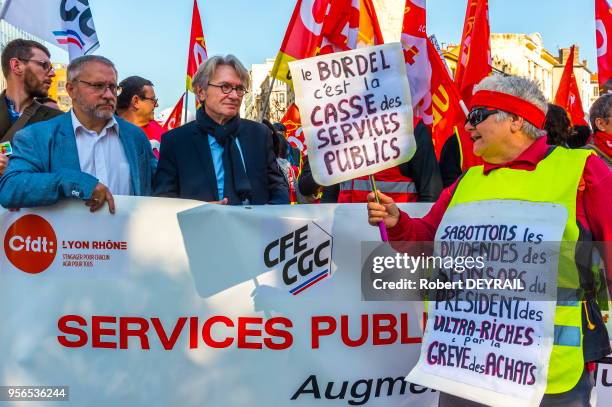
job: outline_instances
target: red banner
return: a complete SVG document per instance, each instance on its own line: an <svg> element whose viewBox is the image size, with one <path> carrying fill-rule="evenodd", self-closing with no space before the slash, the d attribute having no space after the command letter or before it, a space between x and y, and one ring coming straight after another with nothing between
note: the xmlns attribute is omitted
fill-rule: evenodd
<svg viewBox="0 0 612 407"><path fill-rule="evenodd" d="M600 87L603 87L608 81L612 81L612 9L607 0L595 0L596 37L598 73L598 79ZM612 83L607 86L612 89Z"/></svg>
<svg viewBox="0 0 612 407"><path fill-rule="evenodd" d="M555 104L556 104L564 108L569 114L572 125L583 125L588 126L583 109L579 90L573 69L574 59L574 46L572 46L559 84L555 98Z"/></svg>
<svg viewBox="0 0 612 407"><path fill-rule="evenodd" d="M166 121L163 126L166 131L171 130L181 125L182 116L183 110L183 102L185 94L183 94L168 117Z"/></svg>
<svg viewBox="0 0 612 407"><path fill-rule="evenodd" d="M342 50L353 49L359 46L375 45L382 44L383 41L375 11L371 0L306 0L298 0L287 29L273 68L270 75L289 84L292 84L288 66L289 62L318 55Z"/></svg>
<svg viewBox="0 0 612 407"><path fill-rule="evenodd" d="M428 57L427 42L425 1L406 0L404 11L401 39L411 95L414 119L421 118L426 125L431 126L433 119L431 115L431 91L430 86L432 71Z"/></svg>
<svg viewBox="0 0 612 407"><path fill-rule="evenodd" d="M488 0L469 0L467 6L461 45L460 47L455 78L455 83L464 102L468 105L472 95L473 87L483 79L490 74L492 70L491 65L490 30L488 18Z"/></svg>
<svg viewBox="0 0 612 407"><path fill-rule="evenodd" d="M203 62L207 59L207 53L205 41L197 1L195 0L193 8L190 40L189 44L186 83L186 89L192 90L191 81L199 66Z"/></svg>

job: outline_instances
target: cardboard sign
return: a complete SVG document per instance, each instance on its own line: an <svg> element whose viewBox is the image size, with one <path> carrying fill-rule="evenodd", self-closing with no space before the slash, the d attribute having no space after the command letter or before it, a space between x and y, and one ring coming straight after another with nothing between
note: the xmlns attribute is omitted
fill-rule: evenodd
<svg viewBox="0 0 612 407"><path fill-rule="evenodd" d="M457 283L458 290L451 296L429 302L427 326L419 362L407 377L409 381L432 386L438 390L493 406L539 405L547 385L547 375L553 343L555 306L557 297L557 272L560 245L567 218L567 210L560 205L503 200L475 202L455 205L447 210L436 234L436 252L442 256L452 256L456 259L467 254L481 260L483 265L458 272L452 270L445 273L449 283Z"/></svg>
<svg viewBox="0 0 612 407"><path fill-rule="evenodd" d="M402 49L399 43L362 48L291 62L290 67L296 94L296 103L299 108L314 180L321 185L330 185L358 177L372 174L408 161L415 154L416 148L413 132L412 106Z"/></svg>

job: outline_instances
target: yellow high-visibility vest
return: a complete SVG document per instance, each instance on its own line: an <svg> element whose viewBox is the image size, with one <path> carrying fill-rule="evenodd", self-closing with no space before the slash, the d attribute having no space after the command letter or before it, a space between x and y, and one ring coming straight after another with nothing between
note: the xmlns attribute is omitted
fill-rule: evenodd
<svg viewBox="0 0 612 407"><path fill-rule="evenodd" d="M491 171L488 175L484 175L482 166L473 167L468 170L458 184L448 207L477 201L498 200L514 200L551 203L564 206L567 210L568 216L562 239L561 255L559 258L557 300L554 321L554 342L548 372L546 394L556 394L571 390L577 383L583 372L584 366L581 301L583 297L578 272L574 259L575 244L579 237L579 230L576 220L576 203L578 187L587 158L594 152L583 150L573 150L557 147L531 171L517 169L501 168ZM503 213L499 213L499 218L503 220Z"/></svg>

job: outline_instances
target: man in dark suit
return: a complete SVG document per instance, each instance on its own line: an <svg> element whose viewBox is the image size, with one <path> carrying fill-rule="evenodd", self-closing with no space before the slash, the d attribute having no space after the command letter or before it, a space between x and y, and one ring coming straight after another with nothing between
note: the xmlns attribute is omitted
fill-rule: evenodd
<svg viewBox="0 0 612 407"><path fill-rule="evenodd" d="M15 39L7 44L2 52L1 59L2 71L7 83L6 90L0 93L0 143L12 142L13 137L16 132L26 126L33 123L48 120L63 113L60 111L43 105L34 99L38 97L47 97L49 88L55 73L52 66L48 49L43 45L35 41L20 39ZM8 162L8 157L0 153L0 176L3 172Z"/></svg>
<svg viewBox="0 0 612 407"><path fill-rule="evenodd" d="M203 105L196 113L196 120L163 135L160 151L160 157L154 181L154 196L186 198L231 205L252 204L289 204L288 187L276 161L272 145L272 135L270 130L262 124L239 118L239 111L243 96L247 91L249 80L248 72L235 56L214 56L200 66L192 82L196 95Z"/></svg>

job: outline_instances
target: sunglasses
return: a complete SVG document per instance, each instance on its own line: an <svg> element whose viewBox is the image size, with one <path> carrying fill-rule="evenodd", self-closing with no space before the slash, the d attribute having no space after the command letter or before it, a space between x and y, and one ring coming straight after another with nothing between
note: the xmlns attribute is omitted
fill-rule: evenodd
<svg viewBox="0 0 612 407"><path fill-rule="evenodd" d="M490 116L494 114L499 113L499 110L484 108L485 107L480 107L474 109L467 114L466 123L468 123L474 127L479 124L485 120Z"/></svg>

